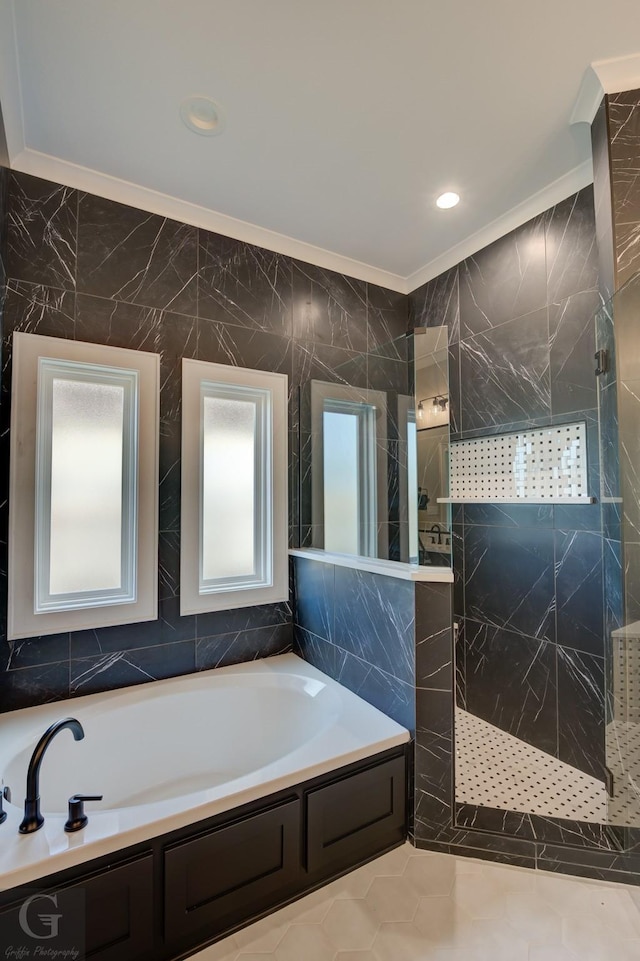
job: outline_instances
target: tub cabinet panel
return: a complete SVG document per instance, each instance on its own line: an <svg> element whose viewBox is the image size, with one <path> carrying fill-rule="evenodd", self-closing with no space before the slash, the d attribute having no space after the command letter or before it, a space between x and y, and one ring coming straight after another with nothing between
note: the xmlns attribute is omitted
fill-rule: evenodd
<svg viewBox="0 0 640 961"><path fill-rule="evenodd" d="M116 852L35 881L29 889L52 894L56 892L86 918L87 961L173 961L181 959L372 858L402 843L406 836L406 750L403 746L343 767L242 806L184 826ZM0 893L0 949L3 942L3 918L16 925L25 890L16 888Z"/></svg>
<svg viewBox="0 0 640 961"><path fill-rule="evenodd" d="M165 937L168 944L190 941L194 935L205 930L210 935L225 930L232 923L277 903L283 892L297 883L300 863L300 828L299 803L297 797L289 802L166 849L164 857L165 873Z"/></svg>
<svg viewBox="0 0 640 961"><path fill-rule="evenodd" d="M81 883L86 896L86 961L126 961L143 958L150 952L153 942L153 857L150 855L131 863L119 866Z"/></svg>
<svg viewBox="0 0 640 961"><path fill-rule="evenodd" d="M395 758L306 793L307 844L306 858L308 871L312 873L355 863L361 858L369 856L389 846L394 840L401 841L405 833L407 797L404 758Z"/></svg>
<svg viewBox="0 0 640 961"><path fill-rule="evenodd" d="M18 917L27 897L35 894L54 899L53 905L48 901L36 902L30 913L37 919L39 912L60 914L59 931L62 939L69 937L69 945L76 945L75 937L84 941L84 952L80 955L88 961L140 961L152 958L154 936L153 915L153 855L144 857L112 868L106 867L96 874L79 878L73 882L49 887L31 886L24 889L21 898L4 910L0 909L0 943L9 931L14 944L27 944L34 957L54 957L56 953L46 954L47 947L53 952L63 944L55 938L43 937L36 920L34 926L40 939L34 940L26 934ZM84 924L76 930L77 914L84 910ZM65 920L71 918L70 924L65 927Z"/></svg>

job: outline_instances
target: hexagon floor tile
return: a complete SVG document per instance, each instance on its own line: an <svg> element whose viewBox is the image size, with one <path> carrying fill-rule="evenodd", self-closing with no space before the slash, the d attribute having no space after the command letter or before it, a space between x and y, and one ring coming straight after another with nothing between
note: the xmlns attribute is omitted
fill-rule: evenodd
<svg viewBox="0 0 640 961"><path fill-rule="evenodd" d="M608 884L417 850L406 844L193 956L194 961L640 961L640 890L622 885Z"/></svg>

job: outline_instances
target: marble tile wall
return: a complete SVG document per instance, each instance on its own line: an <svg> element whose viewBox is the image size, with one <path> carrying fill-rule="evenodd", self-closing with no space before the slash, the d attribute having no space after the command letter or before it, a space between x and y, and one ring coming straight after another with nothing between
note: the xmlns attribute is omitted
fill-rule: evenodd
<svg viewBox="0 0 640 961"><path fill-rule="evenodd" d="M373 573L336 566L305 558L294 557L292 561L295 649L307 660L413 732L415 727L415 592L413 583Z"/></svg>
<svg viewBox="0 0 640 961"><path fill-rule="evenodd" d="M294 584L294 619L295 649L306 659L410 730L414 737L413 793L415 814L413 825L416 838L431 835L432 826L451 813L453 712L452 594L450 585L411 582L296 557L291 559Z"/></svg>
<svg viewBox="0 0 640 961"><path fill-rule="evenodd" d="M604 621L616 622L616 603L611 591L604 602L605 578L614 584L619 563L614 540L603 538L600 503L592 505L460 505L453 510L454 616L459 627L454 690L458 703L473 713L598 778L604 776ZM411 324L433 326L448 323L450 331L450 383L453 438L459 439L580 420L586 422L591 495L599 496L598 417L593 358L595 347L594 315L601 305L592 188L586 188L409 295ZM619 850L634 845L633 833L470 806L456 806L453 788L439 815L415 833L421 845L525 864L538 857L553 863L552 869L603 877L637 870L637 855ZM441 778L434 774L424 793L437 794ZM452 749L442 742L443 757Z"/></svg>
<svg viewBox="0 0 640 961"><path fill-rule="evenodd" d="M329 271L320 270L275 253L50 182L13 172L9 173L7 274L3 345L0 505L2 554L0 576L0 711L285 652L292 648L292 609L285 603L192 617L179 617L180 361L184 357L287 373L290 383L290 542L299 543L298 453L300 385L313 375L324 379L359 378L363 384L383 385L397 380L401 360L386 356L380 347L407 330L407 298ZM154 622L10 642L6 638L6 549L11 337L16 330L158 352L161 356L159 618Z"/></svg>
<svg viewBox="0 0 640 961"><path fill-rule="evenodd" d="M605 100L608 114L608 134L614 246L616 269L615 287L619 290L640 268L640 89L609 95Z"/></svg>

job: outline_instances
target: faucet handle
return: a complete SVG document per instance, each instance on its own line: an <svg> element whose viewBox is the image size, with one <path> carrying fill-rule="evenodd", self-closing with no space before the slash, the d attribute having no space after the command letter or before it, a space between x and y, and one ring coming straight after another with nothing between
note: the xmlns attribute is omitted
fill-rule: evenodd
<svg viewBox="0 0 640 961"><path fill-rule="evenodd" d="M64 826L65 832L70 833L76 832L84 828L88 821L88 818L84 812L84 802L89 801L99 801L103 799L103 795L97 796L93 796L76 794L69 798L68 805L68 819Z"/></svg>

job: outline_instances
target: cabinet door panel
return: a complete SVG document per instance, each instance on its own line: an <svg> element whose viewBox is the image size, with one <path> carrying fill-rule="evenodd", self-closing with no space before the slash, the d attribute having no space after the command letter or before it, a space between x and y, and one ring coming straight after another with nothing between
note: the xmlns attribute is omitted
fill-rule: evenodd
<svg viewBox="0 0 640 961"><path fill-rule="evenodd" d="M214 936L236 921L244 919L277 902L286 888L297 880L300 874L300 824L299 803L297 799L167 849L164 854L165 876L165 938L169 945L197 936L203 939Z"/></svg>
<svg viewBox="0 0 640 961"><path fill-rule="evenodd" d="M153 857L148 855L129 863L106 869L101 873L58 888L25 889L23 898L0 914L0 942L6 938L3 932L10 932L13 944L26 943L33 957L54 957L56 950L68 949L71 944L79 944L81 955L89 961L139 961L152 957L153 939ZM54 923L61 939L70 936L69 946L55 936L44 938L46 931L42 929L42 921L48 914L57 918ZM21 922L19 916L26 898L36 893L38 897ZM28 929L25 934L24 920L26 916Z"/></svg>
<svg viewBox="0 0 640 961"><path fill-rule="evenodd" d="M312 873L328 868L357 863L358 859L374 854L404 837L406 829L406 804L405 761L402 757L392 759L381 764L310 792L306 795L306 809L308 830L306 860L308 871Z"/></svg>

